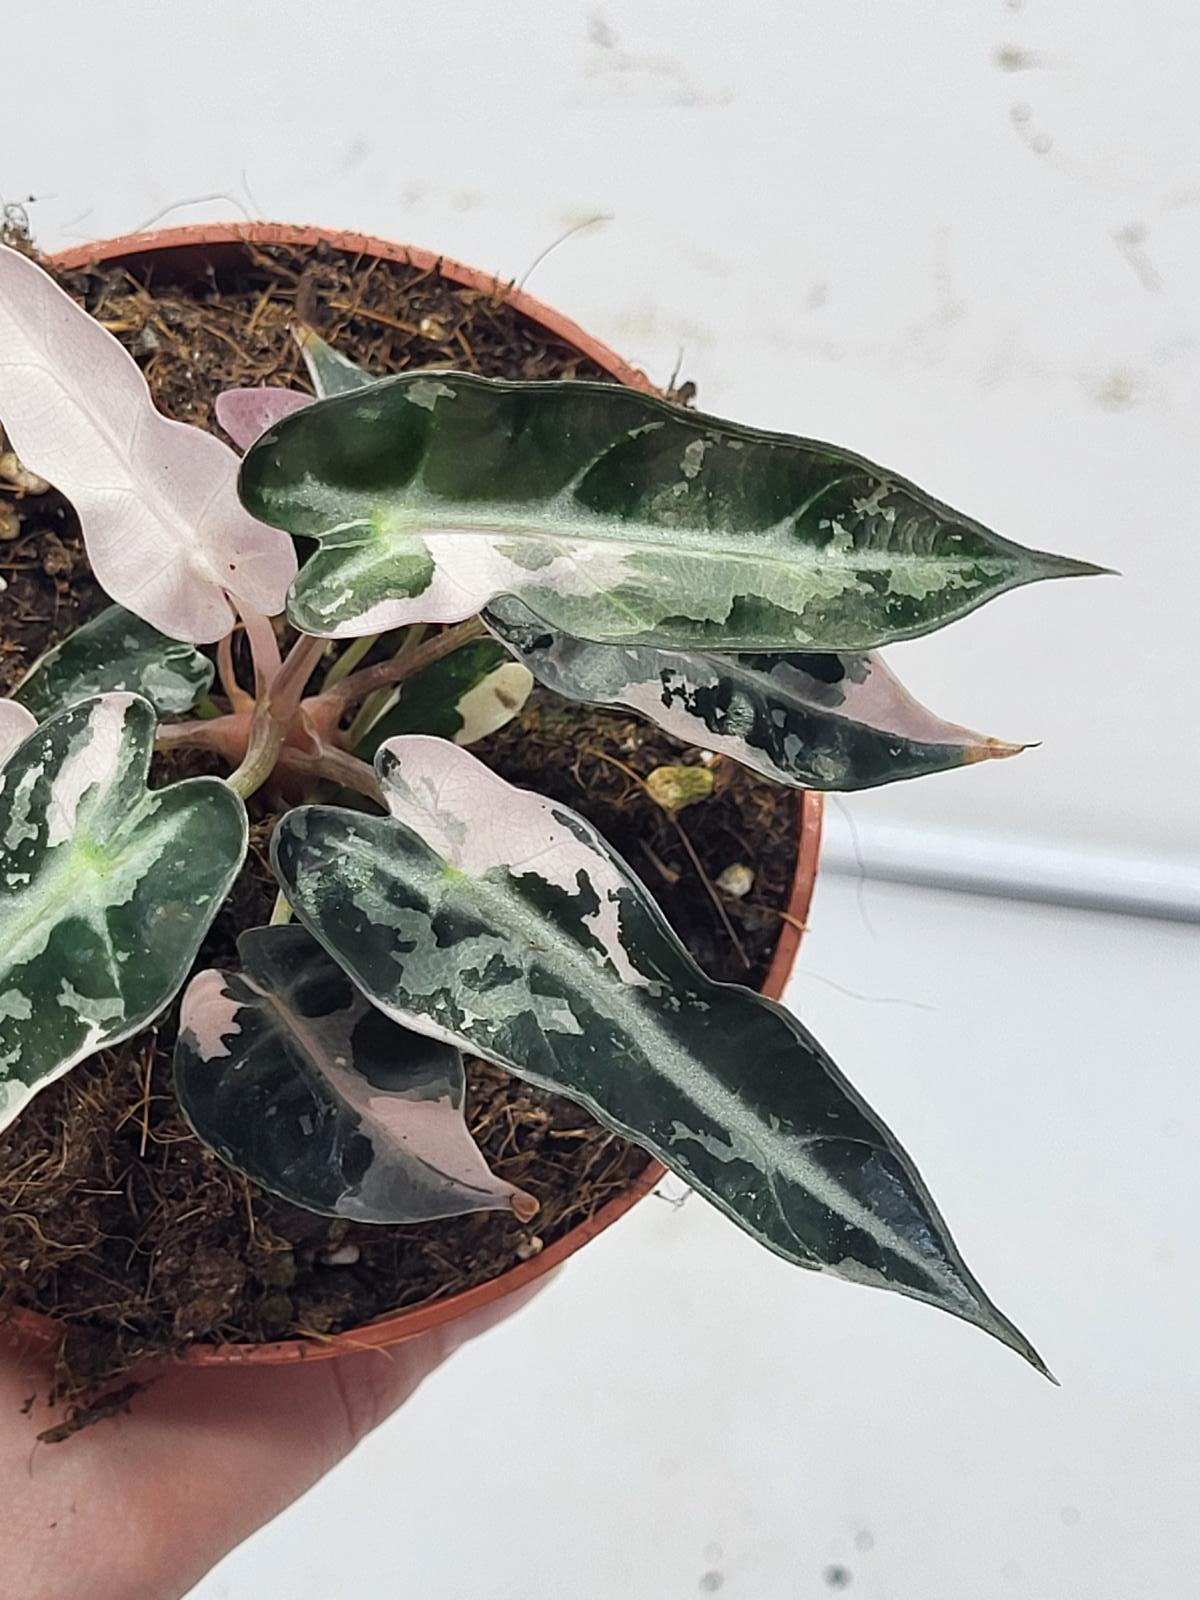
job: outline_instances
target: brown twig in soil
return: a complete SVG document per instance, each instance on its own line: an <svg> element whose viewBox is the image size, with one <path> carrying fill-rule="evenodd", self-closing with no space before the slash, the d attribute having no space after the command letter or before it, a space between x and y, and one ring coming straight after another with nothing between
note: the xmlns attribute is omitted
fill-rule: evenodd
<svg viewBox="0 0 1200 1600"><path fill-rule="evenodd" d="M460 326L454 330L453 338L464 353L472 371L476 373L480 372L480 366L463 330Z"/></svg>
<svg viewBox="0 0 1200 1600"><path fill-rule="evenodd" d="M332 300L327 303L331 309L370 321L416 338L421 337L419 328L412 324L408 323L361 305L353 306L341 301Z"/></svg>

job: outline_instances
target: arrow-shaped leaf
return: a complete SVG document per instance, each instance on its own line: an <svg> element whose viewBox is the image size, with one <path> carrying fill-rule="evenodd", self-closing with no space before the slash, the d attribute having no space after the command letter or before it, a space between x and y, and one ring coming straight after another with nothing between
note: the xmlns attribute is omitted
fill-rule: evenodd
<svg viewBox="0 0 1200 1600"><path fill-rule="evenodd" d="M466 1076L458 1049L403 1028L372 1006L306 931L295 925L250 929L238 939L241 973L207 970L194 977L184 997L175 1056L175 1083L180 1104L195 1131L224 1161L270 1191L311 1211L373 1223L412 1223L484 1210L510 1209L526 1221L537 1211L537 1201L492 1174L470 1136L463 1114Z"/></svg>
<svg viewBox="0 0 1200 1600"><path fill-rule="evenodd" d="M103 610L38 659L14 692L14 698L41 720L82 699L109 692L126 691L143 695L160 714L178 715L189 710L213 683L213 663L189 643L169 638L123 607L113 606Z"/></svg>
<svg viewBox="0 0 1200 1600"><path fill-rule="evenodd" d="M220 779L200 777L152 791L145 787L155 732L154 709L138 696L114 693L75 705L44 723L11 755L0 774L0 1128L8 1124L35 1093L95 1051L131 1036L153 1019L177 992L241 864L247 844L247 817L239 797Z"/></svg>
<svg viewBox="0 0 1200 1600"><path fill-rule="evenodd" d="M248 516L236 496L237 458L227 445L200 429L167 419L155 409L143 376L126 350L25 255L0 245L0 418L24 466L52 482L71 502L79 516L95 576L110 596L172 637L201 643L219 640L234 624L227 591L254 610L271 614L280 611L296 566L292 543Z"/></svg>
<svg viewBox="0 0 1200 1600"><path fill-rule="evenodd" d="M419 732L439 735L461 745L470 745L504 727L523 707L535 682L527 666L513 660L507 648L492 639L476 639L403 681L395 703L380 716L354 750L359 759L371 760L381 743L392 736Z"/></svg>
<svg viewBox="0 0 1200 1600"><path fill-rule="evenodd" d="M574 639L543 624L519 601L503 596L483 614L488 627L516 653L543 686L574 701L630 708L682 741L732 757L744 765L790 786L843 791L860 789L1017 753L1023 746L1001 743L937 718L909 695L877 654L728 654L658 651L646 647L596 644Z"/></svg>
<svg viewBox="0 0 1200 1600"><path fill-rule="evenodd" d="M0 768L36 726L36 719L25 707L10 699L0 699Z"/></svg>
<svg viewBox="0 0 1200 1600"><path fill-rule="evenodd" d="M838 447L739 426L615 385L572 381L511 382L452 372L400 374L319 403L277 424L251 448L239 479L244 503L259 518L320 543L293 584L288 615L307 632L337 637L377 632L414 622L462 620L502 594L513 594L551 625L580 638L670 648L860 650L934 630L1003 591L1044 578L1094 572L1087 564L1026 550L945 506L905 480Z"/></svg>
<svg viewBox="0 0 1200 1600"><path fill-rule="evenodd" d="M961 1259L913 1162L802 1025L780 1007L744 989L712 982L693 963L642 885L582 818L561 806L510 786L468 753L445 741L416 736L385 744L376 761L391 817L372 817L324 807L301 808L281 820L272 845L276 871L297 914L373 1002L397 1021L485 1056L535 1083L580 1101L604 1122L650 1150L769 1248L791 1261L925 1300L980 1326L1042 1367L1028 1342L989 1301Z"/></svg>

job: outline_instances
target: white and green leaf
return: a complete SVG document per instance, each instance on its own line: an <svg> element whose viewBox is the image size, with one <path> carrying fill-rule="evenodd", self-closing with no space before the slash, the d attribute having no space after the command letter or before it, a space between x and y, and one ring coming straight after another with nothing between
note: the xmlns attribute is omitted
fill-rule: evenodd
<svg viewBox="0 0 1200 1600"><path fill-rule="evenodd" d="M307 1210L367 1223L408 1224L484 1210L510 1210L527 1222L538 1209L534 1198L492 1174L471 1137L464 1118L465 1071L459 1050L399 1026L370 1004L304 928L293 925L248 929L237 941L242 971L205 970L193 978L184 996L173 1065L178 1101L195 1132L222 1160L266 1189Z"/></svg>
<svg viewBox="0 0 1200 1600"><path fill-rule="evenodd" d="M178 991L244 857L247 843L246 809L228 785L216 778L195 778L156 790L146 788L156 717L147 700L114 692L74 705L34 729L0 770L0 1128L10 1122L33 1095L98 1049L126 1039L152 1021Z"/></svg>
<svg viewBox="0 0 1200 1600"><path fill-rule="evenodd" d="M41 721L81 699L113 691L137 693L149 700L159 714L179 715L189 710L212 687L214 664L191 644L168 637L122 606L108 607L37 659L14 692L14 697Z"/></svg>
<svg viewBox="0 0 1200 1600"><path fill-rule="evenodd" d="M294 624L311 633L341 637L467 617L505 593L519 598L545 622L576 637L669 649L860 651L939 628L1003 591L1042 579L1097 571L1085 563L1027 550L934 499L909 481L836 446L740 426L616 385L572 381L513 382L454 372L403 373L322 401L282 421L257 441L244 460L240 480L243 503L257 518L319 542L294 583L287 608Z"/></svg>
<svg viewBox="0 0 1200 1600"><path fill-rule="evenodd" d="M374 1003L396 1021L495 1061L531 1081L581 1102L605 1123L648 1149L770 1249L796 1264L897 1291L943 1308L988 1331L1042 1368L1030 1344L988 1299L963 1262L913 1162L805 1028L783 1008L747 990L710 981L694 964L639 881L585 821L564 807L508 785L470 754L443 740L413 735L383 745L375 761L391 816L374 817L323 807L300 808L281 820L272 845L275 870L297 915Z"/></svg>
<svg viewBox="0 0 1200 1600"><path fill-rule="evenodd" d="M373 375L333 347L310 326L300 322L293 329L293 336L300 350L316 395L320 398L360 391L378 381Z"/></svg>
<svg viewBox="0 0 1200 1600"><path fill-rule="evenodd" d="M439 735L463 746L472 744L501 729L524 707L535 681L528 667L514 659L502 644L487 638L473 640L404 680L392 700L357 745L354 753L361 759L370 761L383 741L399 734L424 733Z"/></svg>
<svg viewBox="0 0 1200 1600"><path fill-rule="evenodd" d="M795 787L843 791L856 790L1018 753L1023 747L985 737L936 717L908 694L877 653L729 654L661 651L639 646L597 644L573 638L544 624L518 600L502 596L484 612L484 621L515 653L542 686L577 702L629 708L681 741L725 755L777 781Z"/></svg>

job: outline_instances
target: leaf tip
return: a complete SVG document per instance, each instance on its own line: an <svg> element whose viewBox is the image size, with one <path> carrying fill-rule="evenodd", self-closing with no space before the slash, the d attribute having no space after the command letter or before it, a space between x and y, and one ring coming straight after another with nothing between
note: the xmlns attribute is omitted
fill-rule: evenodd
<svg viewBox="0 0 1200 1600"><path fill-rule="evenodd" d="M1037 1350L1015 1324L1011 1321L991 1303L986 1303L986 1318L981 1319L979 1325L1005 1345L1024 1358L1031 1367L1055 1386L1062 1387Z"/></svg>
<svg viewBox="0 0 1200 1600"><path fill-rule="evenodd" d="M1014 743L991 738L984 738L977 743L966 747L964 754L964 764L968 765L994 759L1005 759L1038 747L1040 741Z"/></svg>
<svg viewBox="0 0 1200 1600"><path fill-rule="evenodd" d="M529 1223L540 1210L540 1203L533 1195L519 1189L513 1188L509 1197L510 1208L519 1221L523 1223Z"/></svg>
<svg viewBox="0 0 1200 1600"><path fill-rule="evenodd" d="M1116 569L1073 558L1040 552L1037 559L1039 568L1038 577L1047 579L1077 577L1112 576L1122 576Z"/></svg>

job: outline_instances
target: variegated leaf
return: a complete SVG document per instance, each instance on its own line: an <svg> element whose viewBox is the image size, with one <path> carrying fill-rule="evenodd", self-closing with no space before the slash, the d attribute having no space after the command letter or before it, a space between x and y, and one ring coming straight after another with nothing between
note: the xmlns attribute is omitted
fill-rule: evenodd
<svg viewBox="0 0 1200 1600"><path fill-rule="evenodd" d="M150 1022L175 995L240 866L248 840L243 803L222 780L202 776L152 791L146 788L156 717L147 700L116 692L74 705L41 725L12 755L0 773L0 1127L8 1124L35 1093L98 1049L129 1037Z"/></svg>
<svg viewBox="0 0 1200 1600"><path fill-rule="evenodd" d="M275 386L228 388L217 395L214 407L217 422L238 448L244 451L269 428L284 418L311 405L314 397L303 392Z"/></svg>
<svg viewBox="0 0 1200 1600"><path fill-rule="evenodd" d="M526 666L514 660L504 646L491 639L476 639L403 681L393 705L384 711L357 746L354 754L369 761L384 740L397 734L424 733L440 735L462 745L470 745L503 727L522 709L533 687L534 677Z"/></svg>
<svg viewBox="0 0 1200 1600"><path fill-rule="evenodd" d="M747 990L710 981L696 968L643 886L583 819L561 806L510 786L468 753L440 739L414 736L383 745L376 762L391 817L374 817L323 807L300 808L281 820L272 846L276 871L299 917L378 1007L397 1021L481 1055L536 1083L580 1101L604 1122L650 1150L765 1245L792 1262L922 1299L975 1323L1041 1366L1034 1349L987 1298L962 1261L912 1160L802 1025L781 1007Z"/></svg>
<svg viewBox="0 0 1200 1600"><path fill-rule="evenodd" d="M570 381L511 382L452 372L400 374L310 407L273 427L247 454L240 479L243 502L260 519L319 542L291 589L289 617L307 632L336 637L367 634L410 623L462 620L502 594L514 594L548 623L577 637L666 648L857 650L929 632L1004 591L1039 579L1095 572L1086 564L1024 549L936 501L909 482L837 447L738 426L617 385Z"/></svg>
<svg viewBox="0 0 1200 1600"><path fill-rule="evenodd" d="M25 255L0 245L0 419L24 465L53 483L74 504L97 580L111 597L172 637L197 643L214 642L230 631L234 618L227 592L253 610L273 614L280 610L297 563L291 542L246 514L235 493L237 458L227 445L203 430L167 419L154 406L144 378L126 350Z"/></svg>
<svg viewBox="0 0 1200 1600"><path fill-rule="evenodd" d="M14 697L41 720L82 699L115 690L141 694L161 714L177 715L187 711L210 689L214 674L213 662L187 642L171 639L123 607L113 606L103 610L38 659L15 690Z"/></svg>
<svg viewBox="0 0 1200 1600"><path fill-rule="evenodd" d="M301 352L316 395L322 398L361 390L377 381L371 374L334 348L312 328L305 324L299 324L292 331Z"/></svg>
<svg viewBox="0 0 1200 1600"><path fill-rule="evenodd" d="M683 742L724 754L775 780L795 787L851 791L1014 754L1025 747L990 739L935 717L908 694L877 653L718 654L711 652L673 652L581 641L547 627L519 601L503 596L484 612L486 625L516 653L543 686L576 702L628 707Z"/></svg>
<svg viewBox="0 0 1200 1600"><path fill-rule="evenodd" d="M36 719L25 707L10 699L0 699L0 768L36 726Z"/></svg>
<svg viewBox="0 0 1200 1600"><path fill-rule="evenodd" d="M485 1210L511 1210L526 1221L537 1211L537 1201L491 1173L468 1132L464 1116L465 1071L457 1049L400 1027L371 1005L305 929L292 925L249 929L238 938L241 972L206 970L192 979L183 1001L174 1064L178 1100L195 1133L226 1162L262 1187L310 1211L372 1223L405 1224Z"/></svg>

